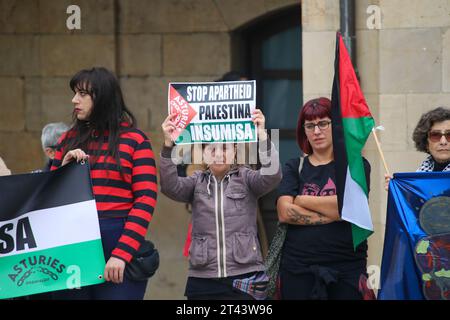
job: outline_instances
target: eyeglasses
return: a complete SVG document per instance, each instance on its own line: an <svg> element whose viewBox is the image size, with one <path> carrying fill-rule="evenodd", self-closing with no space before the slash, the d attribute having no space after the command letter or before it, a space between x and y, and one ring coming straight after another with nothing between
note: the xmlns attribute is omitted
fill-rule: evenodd
<svg viewBox="0 0 450 320"><path fill-rule="evenodd" d="M330 121L322 120L324 121L320 121L317 123L306 123L303 125L306 131L314 131L316 126L321 130L326 130L329 126L331 123L331 121Z"/></svg>
<svg viewBox="0 0 450 320"><path fill-rule="evenodd" d="M441 139L444 135L448 143L449 141L450 143L450 130L447 130L443 131L430 131L428 134L428 138L433 142L439 142Z"/></svg>

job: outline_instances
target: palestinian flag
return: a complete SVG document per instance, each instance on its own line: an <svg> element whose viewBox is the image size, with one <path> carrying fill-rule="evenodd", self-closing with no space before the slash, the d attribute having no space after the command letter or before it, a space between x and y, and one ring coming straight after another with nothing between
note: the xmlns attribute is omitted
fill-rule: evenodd
<svg viewBox="0 0 450 320"><path fill-rule="evenodd" d="M105 263L100 234L96 205L92 190L89 170L89 166L75 163L71 163L57 170L50 172L16 175L0 177L0 299L15 297L65 289L70 289L104 282L103 275Z"/></svg>
<svg viewBox="0 0 450 320"><path fill-rule="evenodd" d="M336 39L335 72L333 84L332 99L333 146L336 169L336 183L339 211L342 219L352 223L353 244L355 248L374 232L368 202L368 187L361 152L371 131L374 126L374 122L353 68L352 63L340 33L338 31Z"/></svg>

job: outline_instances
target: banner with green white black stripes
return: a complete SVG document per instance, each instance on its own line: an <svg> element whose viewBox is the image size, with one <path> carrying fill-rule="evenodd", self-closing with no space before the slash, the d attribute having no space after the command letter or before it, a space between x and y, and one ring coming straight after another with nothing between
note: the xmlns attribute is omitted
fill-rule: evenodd
<svg viewBox="0 0 450 320"><path fill-rule="evenodd" d="M57 170L50 172L15 175L0 177L0 299L73 288L102 283L105 264L101 240L95 200L93 195L88 164L71 163Z"/></svg>

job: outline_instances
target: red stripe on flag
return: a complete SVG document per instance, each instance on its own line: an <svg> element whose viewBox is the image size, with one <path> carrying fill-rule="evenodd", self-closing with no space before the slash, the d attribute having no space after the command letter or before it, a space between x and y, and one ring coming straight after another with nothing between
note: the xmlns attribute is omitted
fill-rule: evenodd
<svg viewBox="0 0 450 320"><path fill-rule="evenodd" d="M339 35L339 84L341 109L342 117L345 118L349 118L372 117L369 108L362 92L358 81L349 55L341 35Z"/></svg>

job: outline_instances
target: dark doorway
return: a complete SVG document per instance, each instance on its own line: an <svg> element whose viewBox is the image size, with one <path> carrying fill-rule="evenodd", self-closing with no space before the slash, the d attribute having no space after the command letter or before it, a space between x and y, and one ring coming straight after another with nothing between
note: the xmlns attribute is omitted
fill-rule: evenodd
<svg viewBox="0 0 450 320"><path fill-rule="evenodd" d="M257 104L263 111L266 117L266 128L271 129L279 129L279 146L280 158L282 165L288 160L300 155L300 150L297 145L295 135L295 129L299 110L303 103L302 91L301 8L300 4L257 19L235 31L233 35L233 67L238 70L242 70L249 78L257 81ZM276 198L276 190L260 199L260 209L265 228L267 241L270 243L274 233L277 221L277 216L275 204Z"/></svg>

